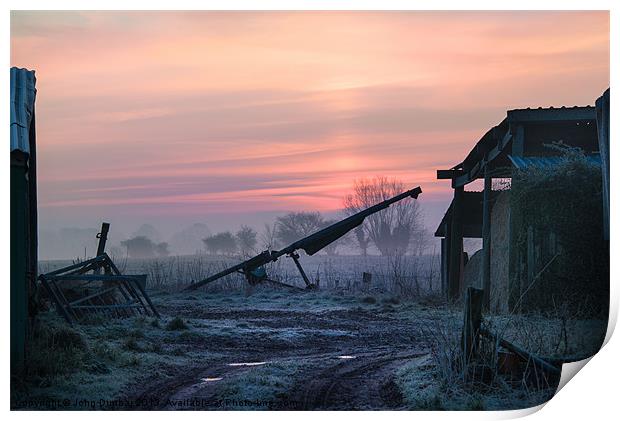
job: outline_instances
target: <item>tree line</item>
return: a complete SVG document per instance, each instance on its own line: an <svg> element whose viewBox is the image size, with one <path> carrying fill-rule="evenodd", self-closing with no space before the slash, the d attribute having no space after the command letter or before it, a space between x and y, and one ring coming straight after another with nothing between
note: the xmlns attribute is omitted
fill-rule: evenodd
<svg viewBox="0 0 620 421"><path fill-rule="evenodd" d="M336 255L342 246L349 246L359 249L362 255L366 255L372 245L383 255L396 255L410 252L421 254L429 242L428 234L423 225L423 216L417 201L408 199L399 202L380 212L368 217L364 223L350 234L324 248L327 255ZM273 225L266 224L260 236L252 227L244 226L236 233L226 231L208 237L203 240L208 253L231 255L241 252L244 256L257 252L256 247L260 239L261 249L275 249L286 246L319 230L337 222L338 220L326 219L320 212L303 211L290 213L276 218ZM349 216L401 193L407 189L402 181L385 177L376 177L372 179L355 180L352 193L344 197L343 216Z"/></svg>
<svg viewBox="0 0 620 421"><path fill-rule="evenodd" d="M344 247L358 249L362 255L367 255L370 248L374 246L381 255L395 255L408 253L421 254L428 245L429 237L423 225L423 217L417 200L406 199L368 217L363 224L348 235L326 247L324 251L329 255L335 255ZM237 232L225 231L210 235L202 239L206 251L211 254L232 255L240 254L246 257L266 249L277 249L288 245L338 221L324 217L320 212L312 211L289 212L276 218L274 224L265 224L261 234L249 226L243 224ZM355 181L352 192L344 197L342 213L344 217L352 215L378 203L408 190L402 181L385 177L376 177L371 179L360 179ZM167 242L155 243L145 236L141 235L120 243L127 248L129 257L143 257L166 256L170 254Z"/></svg>

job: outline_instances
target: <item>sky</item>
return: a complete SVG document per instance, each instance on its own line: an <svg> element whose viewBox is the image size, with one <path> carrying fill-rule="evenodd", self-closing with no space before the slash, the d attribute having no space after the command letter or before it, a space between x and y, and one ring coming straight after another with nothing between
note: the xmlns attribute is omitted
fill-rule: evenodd
<svg viewBox="0 0 620 421"><path fill-rule="evenodd" d="M449 181L436 180L436 171L458 164L488 129L502 120L510 108L589 105L609 86L609 16L607 12L60 12L13 11L11 15L11 65L36 70L37 82L36 117L38 152L39 219L43 231L68 227L97 227L103 219L122 230L136 229L141 223L150 223L169 234L195 222L204 222L215 232L248 223L256 227L287 211L316 210L330 214L337 212L355 179L378 175L400 178L409 187L422 186L421 202L430 230L436 226L451 199Z"/></svg>

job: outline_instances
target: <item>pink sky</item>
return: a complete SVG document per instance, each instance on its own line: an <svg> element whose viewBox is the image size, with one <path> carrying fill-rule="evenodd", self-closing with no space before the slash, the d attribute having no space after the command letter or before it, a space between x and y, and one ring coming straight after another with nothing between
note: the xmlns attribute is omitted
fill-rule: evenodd
<svg viewBox="0 0 620 421"><path fill-rule="evenodd" d="M435 180L435 170L457 164L486 130L503 119L508 108L591 104L609 84L609 17L607 12L398 12L369 13L337 12L243 12L13 12L11 22L11 65L37 70L37 135L39 159L39 213L44 227L97 225L100 220L179 224L215 221L225 227L260 214L305 209L336 211L355 178L377 175L400 177L410 186L421 185L431 225L439 219L449 200L449 183Z"/></svg>

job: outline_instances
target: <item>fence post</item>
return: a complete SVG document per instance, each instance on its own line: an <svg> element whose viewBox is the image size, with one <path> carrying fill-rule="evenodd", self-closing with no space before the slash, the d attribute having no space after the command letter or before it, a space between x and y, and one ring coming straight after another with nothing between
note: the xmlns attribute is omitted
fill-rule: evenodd
<svg viewBox="0 0 620 421"><path fill-rule="evenodd" d="M477 354L482 316L482 307L484 295L484 291L473 287L467 287L466 296L464 302L464 321L461 340L463 364L464 368L468 365L471 358Z"/></svg>
<svg viewBox="0 0 620 421"><path fill-rule="evenodd" d="M100 233L97 234L96 238L98 238L98 245L97 249L96 256L100 256L105 252L105 248L110 225L109 223L103 222L102 224ZM97 267L94 272L96 274L100 274L100 267ZM105 273L109 273L109 269L107 267Z"/></svg>
<svg viewBox="0 0 620 421"><path fill-rule="evenodd" d="M372 274L367 272L363 272L362 283L363 290L367 293L370 289L372 277Z"/></svg>

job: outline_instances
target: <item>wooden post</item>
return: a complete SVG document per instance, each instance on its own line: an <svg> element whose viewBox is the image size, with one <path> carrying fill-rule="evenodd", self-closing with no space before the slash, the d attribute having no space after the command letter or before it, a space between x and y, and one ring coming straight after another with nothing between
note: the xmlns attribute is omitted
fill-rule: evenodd
<svg viewBox="0 0 620 421"><path fill-rule="evenodd" d="M473 287L468 287L466 293L464 305L464 320L461 341L463 362L465 367L469 363L470 359L477 354L478 348L481 320L482 322L482 306L484 291Z"/></svg>
<svg viewBox="0 0 620 421"><path fill-rule="evenodd" d="M454 302L458 300L460 290L461 268L463 245L462 209L464 191L464 186L454 188L454 198L452 203L451 222L450 248L449 259L448 295L449 301Z"/></svg>
<svg viewBox="0 0 620 421"><path fill-rule="evenodd" d="M372 278L372 274L367 272L363 272L362 285L365 292L368 292L370 289L371 282Z"/></svg>
<svg viewBox="0 0 620 421"><path fill-rule="evenodd" d="M483 307L486 312L490 309L491 293L491 283L490 268L491 248L490 233L491 227L490 223L491 211L491 199L492 179L490 175L490 171L487 164L485 167L485 172L483 198L483 218L482 225L483 247L482 277L484 294Z"/></svg>
<svg viewBox="0 0 620 421"><path fill-rule="evenodd" d="M102 255L105 251L105 247L110 224L106 222L103 222L101 228L101 232L97 234L97 238L99 239L97 251L97 256Z"/></svg>
<svg viewBox="0 0 620 421"><path fill-rule="evenodd" d="M100 233L97 234L97 238L99 239L96 256L102 256L105 252L105 248L110 224L104 221L102 224ZM93 272L96 274L100 274L100 266ZM106 267L106 274L110 270Z"/></svg>
<svg viewBox="0 0 620 421"><path fill-rule="evenodd" d="M508 256L509 260L508 293L508 307L510 312L517 311L516 305L519 301L522 280L521 269L521 259L519 249L513 245L513 237L521 227L515 227L514 210L509 208L508 225ZM525 148L525 131L523 125L520 124L515 127L511 125L512 141L512 156L523 156ZM513 169L513 176L515 170Z"/></svg>
<svg viewBox="0 0 620 421"><path fill-rule="evenodd" d="M447 293L447 280L448 276L447 269L447 238L441 238L441 264L440 268L441 280L441 292L444 297Z"/></svg>

